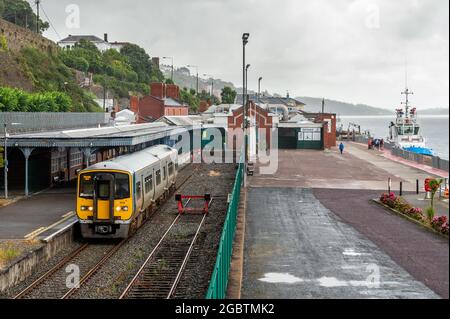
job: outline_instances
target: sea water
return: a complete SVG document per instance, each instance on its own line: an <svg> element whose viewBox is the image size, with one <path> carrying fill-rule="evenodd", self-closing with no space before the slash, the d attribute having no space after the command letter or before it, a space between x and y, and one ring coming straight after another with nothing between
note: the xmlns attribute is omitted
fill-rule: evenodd
<svg viewBox="0 0 450 319"><path fill-rule="evenodd" d="M421 133L426 139L427 143L427 147L431 148L439 156L444 159L449 159L449 115L419 115L418 121L421 126ZM347 130L349 123L361 125L362 132L368 130L373 137L386 139L389 133L389 127L390 123L395 121L395 115L391 116L340 116L339 119L338 128L342 124L344 130Z"/></svg>

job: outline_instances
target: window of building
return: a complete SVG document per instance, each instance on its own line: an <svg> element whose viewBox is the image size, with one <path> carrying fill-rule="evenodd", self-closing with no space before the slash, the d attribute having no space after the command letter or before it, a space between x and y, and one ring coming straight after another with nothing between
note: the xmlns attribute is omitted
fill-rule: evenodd
<svg viewBox="0 0 450 319"><path fill-rule="evenodd" d="M81 151L79 150L72 150L70 154L70 167L72 168L81 166L83 161L83 155Z"/></svg>

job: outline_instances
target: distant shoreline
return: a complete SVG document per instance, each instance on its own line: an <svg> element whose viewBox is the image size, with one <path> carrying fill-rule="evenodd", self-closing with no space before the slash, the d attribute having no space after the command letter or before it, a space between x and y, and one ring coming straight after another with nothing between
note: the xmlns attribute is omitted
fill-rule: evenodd
<svg viewBox="0 0 450 319"><path fill-rule="evenodd" d="M393 118L395 117L394 113L393 115L338 115L338 118L342 119L359 118ZM420 122L420 118L448 118L450 117L447 113L447 115L441 115L443 114L437 115L426 114L424 115L419 115L419 120Z"/></svg>

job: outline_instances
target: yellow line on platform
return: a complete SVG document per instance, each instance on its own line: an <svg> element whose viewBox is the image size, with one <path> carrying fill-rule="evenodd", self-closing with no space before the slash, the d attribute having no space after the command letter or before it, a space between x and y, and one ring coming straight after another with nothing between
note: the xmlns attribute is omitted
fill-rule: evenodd
<svg viewBox="0 0 450 319"><path fill-rule="evenodd" d="M41 234L50 229L62 223L68 219L76 215L74 211L72 211L62 215L63 218L56 222L50 225L50 226L38 228L38 229L24 236L25 239L30 240L34 239Z"/></svg>

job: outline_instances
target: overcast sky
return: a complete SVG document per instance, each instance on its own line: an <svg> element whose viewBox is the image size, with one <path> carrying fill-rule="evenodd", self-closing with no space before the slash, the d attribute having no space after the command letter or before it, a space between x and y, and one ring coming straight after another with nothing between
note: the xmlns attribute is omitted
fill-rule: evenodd
<svg viewBox="0 0 450 319"><path fill-rule="evenodd" d="M247 51L248 62L252 65L249 77L249 87L256 90L258 76L264 76L263 89L285 95L288 90L292 96L324 97L355 103L362 103L391 109L401 101L400 93L405 87L405 60L408 61L409 85L416 95L411 99L415 105L421 107L449 107L449 0L163 0L42 0L43 8L61 37L71 34L92 34L101 37L108 32L110 41L126 41L138 44L146 49L151 56L174 56L176 66L199 65L201 74L206 73L242 86L242 61L241 36L243 32L251 33ZM81 13L79 27L66 10L70 4L77 4ZM48 29L46 36L56 41L60 39L53 29Z"/></svg>

